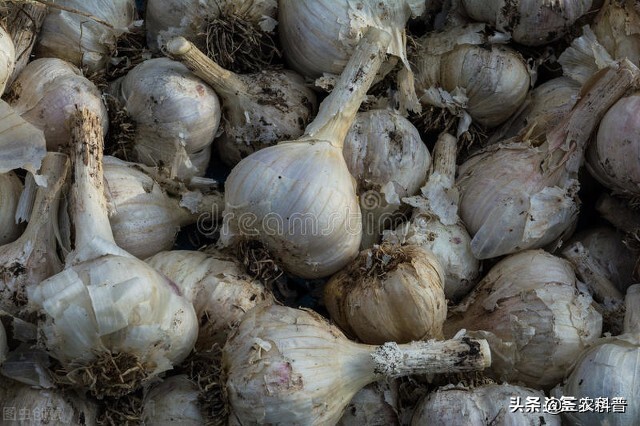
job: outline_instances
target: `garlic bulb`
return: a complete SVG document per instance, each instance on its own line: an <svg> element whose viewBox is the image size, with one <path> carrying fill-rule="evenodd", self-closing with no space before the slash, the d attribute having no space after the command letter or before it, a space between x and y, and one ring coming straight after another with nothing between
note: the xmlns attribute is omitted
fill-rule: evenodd
<svg viewBox="0 0 640 426"><path fill-rule="evenodd" d="M415 84L417 95L422 103L445 108L459 116L469 115L474 122L487 127L494 127L505 121L524 102L531 83L529 71L524 60L517 52L506 46L495 44L485 33L485 26L481 24L474 24L464 27L450 27L441 32L429 33L418 41L418 49L412 61L416 63ZM467 130L468 120L463 120L459 125L458 135Z"/></svg>
<svg viewBox="0 0 640 426"><path fill-rule="evenodd" d="M220 252L210 250L205 253L196 251L173 251L161 252L146 260L148 264L175 282L184 296L193 303L200 325L196 349L201 351L210 350L214 344L223 345L230 330L251 309L259 304L273 303L273 297L260 283L251 280L237 260Z"/></svg>
<svg viewBox="0 0 640 426"><path fill-rule="evenodd" d="M129 27L133 24L135 13L135 0L57 0L54 5L49 5L49 12L44 22L35 47L36 56L41 58L48 57L63 59L92 73L99 71L105 67L116 47L117 38L127 32Z"/></svg>
<svg viewBox="0 0 640 426"><path fill-rule="evenodd" d="M198 206L184 206L181 199L170 195L148 174L137 168L135 163L128 163L107 155L104 159L105 194L113 212L110 216L111 228L117 245L138 258L144 259L162 251L172 249L181 226L196 223L200 215L206 212L216 216L220 214L224 206L222 194L217 193L199 197Z"/></svg>
<svg viewBox="0 0 640 426"><path fill-rule="evenodd" d="M416 128L405 118L397 112L389 110L372 110L358 113L345 139L343 150L343 154L349 170L356 180L363 220L363 234L361 248L366 249L379 242L380 234L385 227L390 227L392 216L400 207L402 197L414 195L424 183L431 160L429 153Z"/></svg>
<svg viewBox="0 0 640 426"><path fill-rule="evenodd" d="M481 370L491 363L485 341L466 338L443 341L415 342L403 345L388 343L377 347L351 342L335 327L316 313L275 305L257 307L247 313L236 330L232 333L223 350L222 364L231 415L239 424L250 425L275 423L286 424L335 424L351 399L363 386L386 377L390 378L416 374Z"/></svg>
<svg viewBox="0 0 640 426"><path fill-rule="evenodd" d="M461 329L478 330L468 334L487 339L492 351L492 371L501 380L524 383L535 388L547 388L557 384L580 352L601 335L603 317L591 306L592 298L588 293L579 287L571 265L566 261L540 250L531 250L509 256L497 263L453 312L461 314L449 318L444 325L445 336L452 336Z"/></svg>
<svg viewBox="0 0 640 426"><path fill-rule="evenodd" d="M11 37L7 31L0 24L0 96L4 92L15 67L16 56L15 47Z"/></svg>
<svg viewBox="0 0 640 426"><path fill-rule="evenodd" d="M186 358L192 349L197 337L197 320L193 305L182 296L177 286L161 274L116 245L110 227L104 194L102 163L102 149L103 137L98 117L87 109L80 109L72 118L72 161L74 165L74 178L71 191L73 219L75 234L75 250L66 257L66 270L28 289L28 298L39 310L42 320L39 325L41 342L66 371L68 380L76 386L84 386L97 396L119 396L133 391L143 382L169 369Z"/></svg>
<svg viewBox="0 0 640 426"><path fill-rule="evenodd" d="M112 83L110 90L135 123L135 134L133 140L133 150L137 161L150 165L163 165L171 171L171 175L183 179L196 175L200 176L204 175L208 160L203 167L197 168L193 163L193 156L209 147L216 135L221 115L221 107L217 96L213 90L190 72L184 65L166 58L157 58L144 61L128 72L126 76Z"/></svg>
<svg viewBox="0 0 640 426"><path fill-rule="evenodd" d="M384 244L362 252L357 259L330 279L324 289L324 301L333 321L349 335L369 344L382 344L388 341L394 341L401 343L432 338L442 339L442 325L446 318L447 309L443 286L444 278L443 268L431 252L421 247L409 245L405 246L394 246L390 244Z"/></svg>
<svg viewBox="0 0 640 426"><path fill-rule="evenodd" d="M640 91L619 100L609 109L600 122L596 136L587 149L587 167L590 173L601 183L612 190L634 196L640 195L640 169L638 159L640 151L640 121L637 117L640 110Z"/></svg>
<svg viewBox="0 0 640 426"><path fill-rule="evenodd" d="M82 76L80 70L69 63L59 59L50 58L36 59L28 64L12 85L8 95L8 102L21 117L43 131L47 142L47 150L54 151L69 144L70 136L69 124L71 115L79 108L87 108L99 117L103 130L106 134L108 126L108 120L106 108L102 102L101 93L94 84Z"/></svg>
<svg viewBox="0 0 640 426"><path fill-rule="evenodd" d="M17 239L21 234L23 230L23 226L16 224L15 214L23 187L22 183L14 172L0 173L0 244L7 244Z"/></svg>
<svg viewBox="0 0 640 426"><path fill-rule="evenodd" d="M197 385L190 380L186 375L178 375L167 378L161 383L151 388L144 398L142 414L142 424L151 425L161 425L178 424L186 426L199 426L205 424L206 415L203 411L199 404L199 395L200 391Z"/></svg>
<svg viewBox="0 0 640 426"><path fill-rule="evenodd" d="M238 75L224 69L208 58L191 43L182 38L175 38L168 43L167 50L171 57L182 62L195 74L212 87L222 99L223 107L222 134L215 140L220 156L227 165L234 166L243 158L258 150L275 144L280 141L293 139L302 135L305 127L316 111L316 97L312 90L306 87L301 77L291 71L264 71L256 74Z"/></svg>
<svg viewBox="0 0 640 426"><path fill-rule="evenodd" d="M466 13L474 20L494 25L498 30L510 33L513 40L518 43L530 46L537 46L550 43L563 37L576 20L589 11L593 0L522 0L518 1L492 0L459 0Z"/></svg>
<svg viewBox="0 0 640 426"><path fill-rule="evenodd" d="M285 142L256 152L241 161L232 171L225 183L225 209L221 240L222 244L234 244L242 239L258 240L270 251L274 259L284 270L303 278L325 277L336 272L356 257L362 234L361 214L352 177L342 154L345 137L383 59L382 55L390 39L389 35L373 28L360 43L334 90L321 104L319 113L299 140Z"/></svg>
<svg viewBox="0 0 640 426"><path fill-rule="evenodd" d="M616 426L637 424L640 417L640 407L637 403L637 396L640 392L640 316L640 285L630 286L627 293L624 334L599 340L581 354L563 386L559 386L553 390L553 395L558 398L562 396L573 397L578 401L582 400L591 401L591 409L580 412L564 412L563 415L568 425L598 424ZM597 409L593 405L598 398L607 400L607 409L601 404ZM614 408L615 398L622 398L625 403Z"/></svg>
<svg viewBox="0 0 640 426"><path fill-rule="evenodd" d="M419 107L413 88L412 75L406 51L406 38L405 25L410 18L422 15L425 9L425 2L420 0L361 0L357 1L343 0L280 0L278 13L280 39L285 58L290 66L305 77L317 78L327 74L337 75L342 73L357 44L369 28L376 28L391 34L392 40L386 49L387 53L399 58L403 62L406 72L399 75L399 85L402 96L401 103L401 111L407 108L418 111ZM395 61L385 68L386 73L395 66Z"/></svg>
<svg viewBox="0 0 640 426"><path fill-rule="evenodd" d="M493 424L497 425L548 426L561 426L560 417L547 412L518 410L514 411L510 407L510 402L514 399L519 400L523 405L528 401L539 401L541 407L546 398L543 392L529 388L507 384L488 384L471 388L459 385L447 385L429 394L417 406L411 421L411 426L416 426L442 423L457 425L482 425Z"/></svg>
<svg viewBox="0 0 640 426"><path fill-rule="evenodd" d="M447 299L457 301L467 294L474 285L479 274L479 263L471 251L470 243L471 239L464 225L457 214L458 194L454 184L456 167L456 158L457 140L452 136L443 132L439 137L434 148L433 170L426 184L422 189L422 195L402 200L415 208L410 221L399 226L394 230L384 232L383 240L387 243L417 245L433 253L443 268L445 275L444 292Z"/></svg>
<svg viewBox="0 0 640 426"><path fill-rule="evenodd" d="M46 183L46 187L37 187L35 199L27 227L20 237L12 243L0 246L0 309L24 319L29 310L27 295L28 289L62 270L62 263L57 253L56 239L58 206L69 168L69 159L65 154L55 153L48 153L43 162L40 172ZM30 177L26 186L35 185L34 180Z"/></svg>
<svg viewBox="0 0 640 426"><path fill-rule="evenodd" d="M557 239L570 229L577 216L578 208L577 191L579 187L577 173L583 158L584 148L592 131L608 108L620 98L625 91L638 83L638 68L625 60L598 74L585 86L583 95L571 112L564 117L561 123L539 137L530 140L527 132L502 144L491 145L485 150L471 157L459 167L458 187L460 192L460 215L472 237L471 250L478 259L486 259L527 249L543 247Z"/></svg>
<svg viewBox="0 0 640 426"><path fill-rule="evenodd" d="M362 425L373 426L400 426L399 417L397 412L398 396L392 387L386 381L381 381L369 385L358 391L349 403L336 426L358 426Z"/></svg>

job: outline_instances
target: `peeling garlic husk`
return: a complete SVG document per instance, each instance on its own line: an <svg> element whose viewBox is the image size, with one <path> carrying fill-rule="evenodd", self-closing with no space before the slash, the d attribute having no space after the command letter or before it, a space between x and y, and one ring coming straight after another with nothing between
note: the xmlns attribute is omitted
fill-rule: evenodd
<svg viewBox="0 0 640 426"><path fill-rule="evenodd" d="M0 174L4 173L8 173L13 170L21 168L36 175L46 154L46 142L43 132L25 120L12 108L4 101L0 100ZM0 244L2 239L0 236Z"/></svg>
<svg viewBox="0 0 640 426"><path fill-rule="evenodd" d="M0 24L0 96L4 93L5 89L14 69L16 60L15 55L15 46L8 32Z"/></svg>
<svg viewBox="0 0 640 426"><path fill-rule="evenodd" d="M170 170L170 174L184 180L194 176L203 176L209 161L197 168L194 164L194 154L201 152L211 145L217 133L221 115L221 105L215 92L180 63L166 58L148 59L136 66L120 79L112 83L109 90L135 123L135 134L132 141L134 154L137 161L153 166L162 165Z"/></svg>
<svg viewBox="0 0 640 426"><path fill-rule="evenodd" d="M363 425L372 426L400 426L399 417L397 411L398 401L398 397L397 393L388 382L382 381L368 385L356 393L349 403L336 426L359 426Z"/></svg>
<svg viewBox="0 0 640 426"><path fill-rule="evenodd" d="M490 384L474 387L467 387L459 385L448 385L440 388L426 396L417 406L411 421L412 426L436 424L445 419L447 424L464 425L482 425L486 424L507 425L538 426L544 425L553 426L560 426L561 424L559 416L544 412L527 412L523 410L514 411L510 409L510 401L514 398L519 398L523 403L532 400L545 401L545 396L543 392L529 388L507 384Z"/></svg>
<svg viewBox="0 0 640 426"><path fill-rule="evenodd" d="M456 183L460 192L460 216L472 236L471 247L473 253L479 259L491 258L532 248L540 248L552 243L570 231L577 218L579 202L577 195L579 184L577 178L578 170L583 160L584 150L591 133L608 108L618 100L624 93L638 83L639 70L628 61L624 60L600 72L583 88L580 100L558 125L539 137L532 139L526 130L519 136L499 144L495 144L472 156L459 167L459 175Z"/></svg>
<svg viewBox="0 0 640 426"><path fill-rule="evenodd" d="M23 190L23 184L14 172L0 173L0 244L4 245L16 240L22 233L24 226L16 223L15 215L22 190Z"/></svg>
<svg viewBox="0 0 640 426"><path fill-rule="evenodd" d="M251 425L275 423L288 424L336 424L349 402L359 390L368 384L385 378L394 378L408 375L481 370L490 364L486 341L470 339L465 337L444 341L415 342L402 345L390 342L379 347L351 342L334 326L313 311L271 305L256 307L247 313L236 330L231 334L223 350L222 365L231 416L238 424Z"/></svg>
<svg viewBox="0 0 640 426"><path fill-rule="evenodd" d="M448 300L457 301L467 294L476 283L479 273L479 262L474 256L470 248L471 237L457 214L458 194L454 184L455 177L457 141L452 135L444 133L439 136L433 151L433 170L420 195L403 199L404 202L415 208L410 220L393 230L384 232L383 241L397 244L412 244L420 246L432 252L443 267L445 275L444 288L445 295Z"/></svg>
<svg viewBox="0 0 640 426"><path fill-rule="evenodd" d="M250 279L243 267L237 260L218 251L212 250L205 252L176 250L158 253L145 262L175 282L185 297L193 303L200 325L196 349L202 351L210 350L215 345L223 346L232 327L238 323L247 311L260 304L274 303L273 296L259 283Z"/></svg>
<svg viewBox="0 0 640 426"><path fill-rule="evenodd" d="M444 271L437 259L431 252L421 247L412 245L398 246L384 244L362 252L357 259L331 278L324 288L324 303L333 321L348 334L367 344L382 344L388 341L407 343L415 340L442 339L442 325L446 319L447 307L444 291Z"/></svg>
<svg viewBox="0 0 640 426"><path fill-rule="evenodd" d="M397 212L401 205L401 198L414 195L424 183L431 161L430 155L417 130L409 121L397 112L389 110L372 110L358 113L345 139L343 153L347 166L357 182L357 188L363 219L363 233L361 249L367 249L379 242L382 230L392 224L393 214Z"/></svg>
<svg viewBox="0 0 640 426"><path fill-rule="evenodd" d="M199 426L205 424L207 418L206 414L199 404L200 392L198 386L185 375L178 375L167 378L161 383L152 387L144 397L143 406L141 416L142 424L151 425L161 425L178 424L186 426Z"/></svg>
<svg viewBox="0 0 640 426"><path fill-rule="evenodd" d="M104 132L108 130L108 117L106 108L102 101L102 94L92 82L82 76L80 70L71 64L60 59L50 58L41 58L33 61L27 65L12 85L7 98L11 107L27 121L44 132L48 150L55 151L69 144L70 136L69 124L71 115L79 108L88 108L100 117L100 121Z"/></svg>
<svg viewBox="0 0 640 426"><path fill-rule="evenodd" d="M592 305L592 299L588 292L579 285L571 265L566 261L540 250L530 250L506 257L495 265L458 307L450 310L458 315L451 316L444 325L445 336L452 336L461 329L466 329L469 335L487 339L492 350L492 363L491 370L498 379L510 382L521 382L538 389L547 389L558 384L578 354L602 334L602 317Z"/></svg>
<svg viewBox="0 0 640 426"><path fill-rule="evenodd" d="M277 14L278 0L148 0L146 7L147 42L152 49L156 49L165 42L176 36L181 36L193 41L197 36L206 32L207 20L228 16L237 16L266 32L271 32L277 23L275 19ZM177 15L181 19L176 19Z"/></svg>
<svg viewBox="0 0 640 426"><path fill-rule="evenodd" d="M458 115L468 114L474 122L487 127L494 127L507 120L524 101L531 85L530 72L524 60L517 52L506 46L495 44L485 33L485 24L471 24L464 27L450 27L441 32L429 34L418 40L419 47L412 61L416 63L415 70L415 83L416 91L421 103L448 109ZM459 127L458 134L467 130Z"/></svg>
<svg viewBox="0 0 640 426"><path fill-rule="evenodd" d="M637 396L640 392L640 320L640 284L629 287L626 298L626 311L624 329L624 334L600 339L582 353L576 361L574 367L565 382L552 390L552 396L559 398L563 396L575 397L578 401L584 398L607 398L610 403L614 402L614 398L623 398L627 404L622 411L605 410L601 412L587 411L573 413L567 412L562 413L568 425L601 424L616 426L636 424L640 416L640 407L637 403Z"/></svg>
<svg viewBox="0 0 640 426"><path fill-rule="evenodd" d="M568 31L575 21L591 9L592 0L520 0L516 1L494 0L458 0L464 10L472 19L493 25L500 31L508 32L515 42L529 46L537 46L547 44L562 38Z"/></svg>
<svg viewBox="0 0 640 426"><path fill-rule="evenodd" d="M102 70L110 59L111 54L115 51L118 37L128 32L128 28L133 25L135 14L135 0L58 0L55 5L49 6L49 12L43 24L34 50L37 57L42 58L48 57L63 59L91 73Z"/></svg>

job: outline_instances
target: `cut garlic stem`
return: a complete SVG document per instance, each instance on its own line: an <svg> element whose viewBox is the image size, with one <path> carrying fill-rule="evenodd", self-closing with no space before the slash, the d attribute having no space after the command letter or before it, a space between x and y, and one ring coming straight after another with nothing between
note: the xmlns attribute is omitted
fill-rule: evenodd
<svg viewBox="0 0 640 426"><path fill-rule="evenodd" d="M623 295L606 276L606 274L586 249L581 242L576 242L562 250L562 255L571 262L577 271L581 276L595 297L598 302L608 299L615 301L623 302Z"/></svg>
<svg viewBox="0 0 640 426"><path fill-rule="evenodd" d="M16 60L15 67L8 81L8 87L13 81L24 68L31 58L31 52L35 44L35 41L46 16L48 12L46 5L36 2L22 2L18 1L9 3L9 13L7 19L7 30L14 44L16 55Z"/></svg>
<svg viewBox="0 0 640 426"><path fill-rule="evenodd" d="M640 284L636 284L628 288L625 300L626 310L624 321L624 328L623 326L624 333L631 333L640 334Z"/></svg>
<svg viewBox="0 0 640 426"><path fill-rule="evenodd" d="M181 62L191 71L197 76L203 80L222 96L236 96L247 91L247 85L238 75L219 66L218 64L208 57L193 44L183 37L175 37L168 42L166 46L167 51L173 59Z"/></svg>
<svg viewBox="0 0 640 426"><path fill-rule="evenodd" d="M457 140L454 136L448 133L443 133L439 135L433 151L433 170L432 175L427 182L426 186L429 186L429 182L432 182L434 174L438 177L439 186L444 189L449 189L454 187L455 181L456 164Z"/></svg>

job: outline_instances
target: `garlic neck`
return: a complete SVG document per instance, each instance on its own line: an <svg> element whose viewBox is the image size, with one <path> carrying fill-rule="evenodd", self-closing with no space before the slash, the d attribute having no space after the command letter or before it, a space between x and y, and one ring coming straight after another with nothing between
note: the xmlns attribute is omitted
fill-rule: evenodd
<svg viewBox="0 0 640 426"><path fill-rule="evenodd" d="M447 133L441 133L434 147L433 156L433 169L432 176L437 176L439 182L438 187L445 189L453 188L455 182L456 162L457 141L455 137ZM432 179L430 178L426 185L428 186Z"/></svg>
<svg viewBox="0 0 640 426"><path fill-rule="evenodd" d="M626 310L623 329L625 333L629 333L640 334L640 284L635 284L628 288L625 300Z"/></svg>
<svg viewBox="0 0 640 426"><path fill-rule="evenodd" d="M189 208L183 205L181 201L173 197L167 197L169 203L175 206L172 210L175 214L176 221L181 226L189 225L197 222L202 217L209 220L215 220L221 217L224 207L224 195L218 192L211 194L203 195L196 206Z"/></svg>
<svg viewBox="0 0 640 426"><path fill-rule="evenodd" d="M376 28L370 28L364 38L359 42L332 92L320 105L318 115L307 128L301 140L309 139L329 141L334 146L342 150L345 138L366 95L383 61L387 48L391 41L391 34Z"/></svg>

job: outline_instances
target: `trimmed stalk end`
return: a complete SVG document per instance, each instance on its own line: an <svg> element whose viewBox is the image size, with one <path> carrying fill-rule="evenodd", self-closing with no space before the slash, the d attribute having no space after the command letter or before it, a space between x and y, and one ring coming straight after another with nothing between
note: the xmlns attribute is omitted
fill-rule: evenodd
<svg viewBox="0 0 640 426"><path fill-rule="evenodd" d="M184 37L174 37L167 43L166 47L167 51L170 55L179 56L186 54L191 49L192 45L191 43L187 41Z"/></svg>

